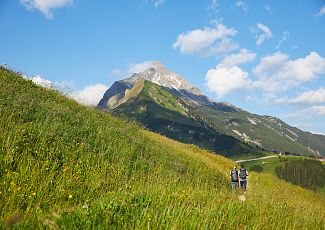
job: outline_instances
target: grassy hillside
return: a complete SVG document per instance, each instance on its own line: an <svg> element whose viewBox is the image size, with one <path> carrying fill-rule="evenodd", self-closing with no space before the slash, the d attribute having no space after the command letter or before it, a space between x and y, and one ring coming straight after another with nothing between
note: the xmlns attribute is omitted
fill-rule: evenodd
<svg viewBox="0 0 325 230"><path fill-rule="evenodd" d="M186 145L144 130L137 125L126 120L116 118L105 113L81 106L52 90L46 90L27 81L11 71L1 68L0 75L0 228L11 227L35 229L48 227L56 229L119 228L155 229L159 228L192 229L204 228L243 229L302 228L323 229L325 216L323 209L325 200L316 194L270 177L251 173L246 202L240 202L236 194L229 192L228 174L233 162L220 156L202 150L192 145Z"/></svg>
<svg viewBox="0 0 325 230"><path fill-rule="evenodd" d="M194 144L203 148L218 152L228 157L255 155L262 155L262 152L247 145L230 136L224 134L212 129L198 117L192 115L188 108L182 104L182 100L169 92L164 88L154 83L147 81L145 81L142 89L136 96L115 108L112 113L122 115L134 118L139 122L151 130L167 136L173 139L186 143Z"/></svg>

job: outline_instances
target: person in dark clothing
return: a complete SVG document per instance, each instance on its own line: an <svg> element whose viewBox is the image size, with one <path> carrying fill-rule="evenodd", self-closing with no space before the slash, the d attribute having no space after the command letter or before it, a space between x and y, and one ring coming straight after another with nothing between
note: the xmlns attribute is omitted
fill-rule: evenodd
<svg viewBox="0 0 325 230"><path fill-rule="evenodd" d="M239 170L240 183L240 187L245 191L246 191L247 185L247 179L248 173L245 167L243 166L245 165L241 165L240 172Z"/></svg>
<svg viewBox="0 0 325 230"><path fill-rule="evenodd" d="M231 181L231 186L232 190L236 190L237 191L238 186L239 188L239 176L237 168L237 166L234 166L233 171L232 169L230 173Z"/></svg>

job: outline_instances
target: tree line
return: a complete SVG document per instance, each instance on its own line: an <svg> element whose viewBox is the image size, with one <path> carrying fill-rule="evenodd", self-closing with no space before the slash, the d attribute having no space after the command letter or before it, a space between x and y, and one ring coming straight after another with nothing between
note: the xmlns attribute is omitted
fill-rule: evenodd
<svg viewBox="0 0 325 230"><path fill-rule="evenodd" d="M308 159L296 159L294 160L285 162L284 164L275 168L275 172L278 177L287 181L293 184L316 191L317 187L323 187L325 184L325 167L320 161Z"/></svg>

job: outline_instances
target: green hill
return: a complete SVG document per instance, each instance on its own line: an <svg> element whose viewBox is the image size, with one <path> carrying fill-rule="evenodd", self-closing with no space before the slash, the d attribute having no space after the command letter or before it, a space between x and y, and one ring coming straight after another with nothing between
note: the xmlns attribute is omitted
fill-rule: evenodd
<svg viewBox="0 0 325 230"><path fill-rule="evenodd" d="M295 228L324 229L324 198L314 193L286 183L265 174L250 174L249 189L244 202L239 201L237 195L229 191L228 174L233 163L227 159L194 146L180 143L142 129L136 124L87 107L82 106L52 90L46 90L24 79L13 72L0 67L0 228L16 228L39 229L48 228L59 229L101 229L105 228L142 229L172 228L177 229L209 229L213 228L232 229L271 229L278 228L291 229Z"/></svg>
<svg viewBox="0 0 325 230"><path fill-rule="evenodd" d="M134 118L146 127L151 130L167 136L175 140L196 145L222 154L228 157L251 155L262 155L262 152L249 146L249 145L242 143L233 137L226 135L215 130L210 127L196 116L192 116L187 107L183 103L185 102L181 98L177 97L162 87L154 83L140 79L138 82L142 83L143 85L139 91L138 88L139 83L137 83L131 89L126 96L121 99L123 100L113 111L114 114L122 115ZM137 92L131 97L127 96L133 91Z"/></svg>

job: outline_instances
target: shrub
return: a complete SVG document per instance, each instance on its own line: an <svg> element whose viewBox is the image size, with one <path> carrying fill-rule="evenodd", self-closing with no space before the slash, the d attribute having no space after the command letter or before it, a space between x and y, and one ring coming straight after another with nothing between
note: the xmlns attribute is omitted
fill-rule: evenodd
<svg viewBox="0 0 325 230"><path fill-rule="evenodd" d="M250 167L250 171L254 171L259 173L263 172L263 167L260 165L254 165Z"/></svg>

